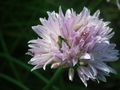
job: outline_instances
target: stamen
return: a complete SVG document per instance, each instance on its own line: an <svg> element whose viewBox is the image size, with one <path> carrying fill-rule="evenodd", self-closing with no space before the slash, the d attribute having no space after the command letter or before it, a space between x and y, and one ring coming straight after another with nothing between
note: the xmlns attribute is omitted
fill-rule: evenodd
<svg viewBox="0 0 120 90"><path fill-rule="evenodd" d="M74 24L74 29L75 31L79 30L79 29L81 26L81 24L79 23L75 25Z"/></svg>
<svg viewBox="0 0 120 90"><path fill-rule="evenodd" d="M79 63L80 65L84 65L86 64L82 61L80 61Z"/></svg>
<svg viewBox="0 0 120 90"><path fill-rule="evenodd" d="M70 46L67 42L67 40L60 36L58 36L58 42L57 42L59 46L60 49L62 46L62 42L64 41L68 46L70 49Z"/></svg>

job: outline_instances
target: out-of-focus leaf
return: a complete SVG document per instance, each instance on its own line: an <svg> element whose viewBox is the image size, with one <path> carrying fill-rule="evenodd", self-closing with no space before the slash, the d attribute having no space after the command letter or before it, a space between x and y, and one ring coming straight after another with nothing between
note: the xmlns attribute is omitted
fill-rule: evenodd
<svg viewBox="0 0 120 90"><path fill-rule="evenodd" d="M31 90L23 84L16 80L12 78L11 77L4 74L0 73L0 78L2 78L14 84L19 87L23 90Z"/></svg>

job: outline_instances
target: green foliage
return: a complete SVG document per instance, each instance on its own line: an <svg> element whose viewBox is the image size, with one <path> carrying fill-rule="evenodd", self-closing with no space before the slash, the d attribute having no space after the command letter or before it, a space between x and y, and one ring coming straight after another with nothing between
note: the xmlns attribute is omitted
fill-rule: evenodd
<svg viewBox="0 0 120 90"><path fill-rule="evenodd" d="M113 77L107 78L108 82L106 83L101 82L99 85L95 82L95 83L90 81L87 88L83 85L79 79L79 78L76 74L74 81L72 82L68 80L67 70L58 69L50 70L48 67L46 71L41 70L37 70L32 72L30 70L32 67L29 65L27 63L31 57L24 54L26 53L28 48L27 46L27 42L32 39L37 38L37 35L32 31L31 26L36 25L40 23L39 20L40 17L47 17L46 11L54 11L52 10L58 11L59 6L61 6L63 10L64 11L69 8L74 8L77 13L81 11L84 6L88 7L91 11L92 13L99 9L100 9L101 13L101 18L103 18L107 21L111 21L110 27L115 28L113 29L116 33L112 41L116 43L117 45L117 49L119 49L120 50L120 16L120 9L119 11L116 5L115 0L111 0L111 2L107 3L106 0L2 0L0 3L0 24L1 22L0 29L0 80L0 90L102 90L100 89L107 90L120 90L120 61L115 62L110 64L117 70L118 74L114 75L111 76Z"/></svg>

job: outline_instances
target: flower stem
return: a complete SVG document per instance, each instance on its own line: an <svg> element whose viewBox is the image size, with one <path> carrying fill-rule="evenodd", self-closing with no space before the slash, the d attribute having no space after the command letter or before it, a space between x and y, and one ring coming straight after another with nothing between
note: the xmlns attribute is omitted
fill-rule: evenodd
<svg viewBox="0 0 120 90"><path fill-rule="evenodd" d="M50 90L50 89L54 82L55 83L61 75L63 71L62 67L61 69L60 67L55 73L48 84L41 90Z"/></svg>

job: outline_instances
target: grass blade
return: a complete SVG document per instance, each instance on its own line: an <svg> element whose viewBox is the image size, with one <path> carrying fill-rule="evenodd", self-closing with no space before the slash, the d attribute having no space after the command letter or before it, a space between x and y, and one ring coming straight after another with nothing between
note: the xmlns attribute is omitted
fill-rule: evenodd
<svg viewBox="0 0 120 90"><path fill-rule="evenodd" d="M0 57L7 58L5 59L10 59L12 62L17 64L27 70L30 71L31 67L24 63L22 61L15 58L9 55L8 55L1 53L0 52ZM44 83L48 84L49 82L44 76L39 73L35 71L32 71L34 72L30 72L33 73L36 77L37 75L38 79L42 80ZM54 86L53 85L54 90L58 90L58 88Z"/></svg>
<svg viewBox="0 0 120 90"><path fill-rule="evenodd" d="M30 90L30 89L18 81L12 78L11 77L4 74L0 74L0 77L14 84L19 87L23 90Z"/></svg>

